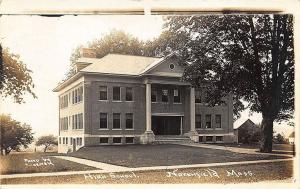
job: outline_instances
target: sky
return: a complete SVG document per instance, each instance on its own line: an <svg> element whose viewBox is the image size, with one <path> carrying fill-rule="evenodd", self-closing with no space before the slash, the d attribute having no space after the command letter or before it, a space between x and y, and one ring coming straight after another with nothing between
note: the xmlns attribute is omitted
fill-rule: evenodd
<svg viewBox="0 0 300 189"><path fill-rule="evenodd" d="M4 98L0 99L0 109L1 113L10 114L16 120L30 124L36 137L43 135L51 134L58 135L58 99L57 94L51 91L56 86L59 81L63 79L65 74L68 70L70 64L69 59L72 52L77 46L86 44L90 41L97 39L114 29L122 30L142 40L147 40L158 36L162 31L163 20L161 16L140 16L120 15L110 16L100 15L96 16L94 15L66 16L58 17L24 16L9 15L0 17L0 39L3 46L9 48L12 53L20 55L20 59L26 64L29 69L33 71L32 76L35 86L34 91L38 98L34 99L29 95L24 96L26 103L20 104L15 104L11 98ZM248 109L241 114L241 118L234 123L234 128L240 125L249 118L255 123L261 123L261 115L257 113L250 115ZM286 126L286 122L280 125L276 124L274 128L277 132L284 132L287 137L292 132L293 127Z"/></svg>

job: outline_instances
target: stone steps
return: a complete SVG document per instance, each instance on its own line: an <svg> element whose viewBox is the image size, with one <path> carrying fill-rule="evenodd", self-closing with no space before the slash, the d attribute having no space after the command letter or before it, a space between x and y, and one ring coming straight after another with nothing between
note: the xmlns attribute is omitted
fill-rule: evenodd
<svg viewBox="0 0 300 189"><path fill-rule="evenodd" d="M160 136L155 136L155 139L154 144L163 144L180 143L194 143L190 138L186 136L167 135L164 135Z"/></svg>

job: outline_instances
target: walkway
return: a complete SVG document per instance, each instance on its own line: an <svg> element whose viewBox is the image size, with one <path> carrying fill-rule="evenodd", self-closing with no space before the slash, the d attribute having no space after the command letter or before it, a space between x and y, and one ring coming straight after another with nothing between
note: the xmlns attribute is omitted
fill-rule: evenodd
<svg viewBox="0 0 300 189"><path fill-rule="evenodd" d="M192 168L198 168L217 167L222 166L239 165L252 164L267 163L282 162L295 160L292 158L279 159L271 160L263 160L251 161L235 162L217 163L199 164L185 165L163 166L146 167L132 168L117 166L112 165L108 164L104 164L104 163L81 159L78 158L74 159L64 156L55 156L58 157L63 158L70 161L74 160L78 163L80 162L84 164L84 163L88 162L88 164L85 164L90 166L93 165L97 168L102 167L107 169L103 170L99 170L77 171L60 172L42 173L37 173L17 174L5 175L1 175L1 178L14 178L35 177L56 176L72 175L89 174L111 173L112 172L127 172L140 171L169 170L173 169ZM113 168L110 171L109 168Z"/></svg>
<svg viewBox="0 0 300 189"><path fill-rule="evenodd" d="M128 168L121 166L114 165L100 162L90 160L79 158L67 156L53 156L53 157L65 160L71 161L76 163L83 164L88 166L97 168L102 170L117 171L127 171Z"/></svg>
<svg viewBox="0 0 300 189"><path fill-rule="evenodd" d="M234 147L221 146L209 144L195 143L173 143L175 144L187 146L197 147L204 148L215 149L220 150L224 150L233 152L238 153L255 154L262 154L278 156L287 157L293 157L293 155L286 154L268 153L262 153L257 151L257 149L242 148ZM273 150L273 152L291 152L293 151L277 150Z"/></svg>

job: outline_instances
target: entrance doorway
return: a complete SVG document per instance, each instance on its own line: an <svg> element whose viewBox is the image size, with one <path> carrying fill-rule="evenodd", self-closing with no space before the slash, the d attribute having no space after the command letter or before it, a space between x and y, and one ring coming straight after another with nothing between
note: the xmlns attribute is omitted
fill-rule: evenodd
<svg viewBox="0 0 300 189"><path fill-rule="evenodd" d="M182 121L180 116L152 116L152 130L155 135L180 135L181 133L181 121Z"/></svg>

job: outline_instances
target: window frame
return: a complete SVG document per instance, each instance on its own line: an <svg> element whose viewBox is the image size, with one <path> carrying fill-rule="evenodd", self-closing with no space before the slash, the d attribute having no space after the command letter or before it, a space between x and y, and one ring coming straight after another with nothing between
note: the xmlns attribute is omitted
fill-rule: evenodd
<svg viewBox="0 0 300 189"><path fill-rule="evenodd" d="M167 89L162 89L162 97L161 102L166 103L170 102L169 101L169 90ZM167 95L164 95L164 91L168 92L167 93ZM166 101L164 101L164 97L166 97Z"/></svg>
<svg viewBox="0 0 300 189"><path fill-rule="evenodd" d="M125 130L134 130L134 117L133 113L126 113L125 116ZM130 115L131 115L131 126L133 127L129 128L127 126L127 119L128 121L127 116Z"/></svg>
<svg viewBox="0 0 300 189"><path fill-rule="evenodd" d="M222 118L221 114L216 114L215 117L215 128L218 129L222 129ZM218 125L217 121L217 117L220 117L219 122L220 120L219 124L219 127L217 127Z"/></svg>
<svg viewBox="0 0 300 189"><path fill-rule="evenodd" d="M108 113L102 112L100 112L99 115L99 130L108 130ZM106 127L105 128L103 127L102 129L101 124L101 114L104 115L105 113L106 117Z"/></svg>
<svg viewBox="0 0 300 189"><path fill-rule="evenodd" d="M173 103L176 104L181 104L182 103L181 94L181 90L179 89L174 89L173 92ZM179 101L175 101L175 99L178 99L174 97L177 97L179 98ZM176 90L178 95L176 96L175 96L175 92Z"/></svg>
<svg viewBox="0 0 300 189"><path fill-rule="evenodd" d="M120 102L121 100L121 87L119 86L114 86L113 89L113 96L112 101L116 102ZM114 91L117 87L119 90L119 95L118 93L119 99L115 99L115 92Z"/></svg>
<svg viewBox="0 0 300 189"><path fill-rule="evenodd" d="M113 122L112 129L115 130L121 130L121 114L119 113L113 113L112 120L113 118ZM117 128L115 128L115 116L118 115L119 115L119 120L118 118L119 122L119 127Z"/></svg>
<svg viewBox="0 0 300 189"><path fill-rule="evenodd" d="M201 114L196 114L195 117L195 128L197 129L201 129L202 127L202 118ZM198 121L197 122L197 117L200 117L200 120ZM200 127L197 127L198 124L197 123L201 124L200 125Z"/></svg>
<svg viewBox="0 0 300 189"><path fill-rule="evenodd" d="M99 95L98 100L101 101L108 101L108 87L104 85L100 85L99 88ZM105 99L101 99L101 93L104 92L105 92ZM105 91L100 89L102 88L101 87L105 88Z"/></svg>
<svg viewBox="0 0 300 189"><path fill-rule="evenodd" d="M158 94L156 89L152 89L151 92L151 103L156 103L158 101L157 97L158 95L156 94ZM153 97L155 96L155 101L153 101Z"/></svg>
<svg viewBox="0 0 300 189"><path fill-rule="evenodd" d="M99 137L99 144L109 144L109 137ZM101 139L107 139L107 142L101 142Z"/></svg>
<svg viewBox="0 0 300 189"><path fill-rule="evenodd" d="M212 129L212 115L210 114L206 114L205 117L205 128L208 129ZM207 122L208 124L207 118L209 115L210 119L209 124L210 122L210 127L208 127Z"/></svg>
<svg viewBox="0 0 300 189"><path fill-rule="evenodd" d="M122 137L113 137L112 142L114 144L122 144ZM115 142L114 139L120 139L120 142Z"/></svg>
<svg viewBox="0 0 300 189"><path fill-rule="evenodd" d="M133 87L125 87L125 101L128 102L133 102L134 100L133 91ZM129 98L130 97L132 98L128 100L127 97L129 96L127 96L128 94L128 90L131 91Z"/></svg>

